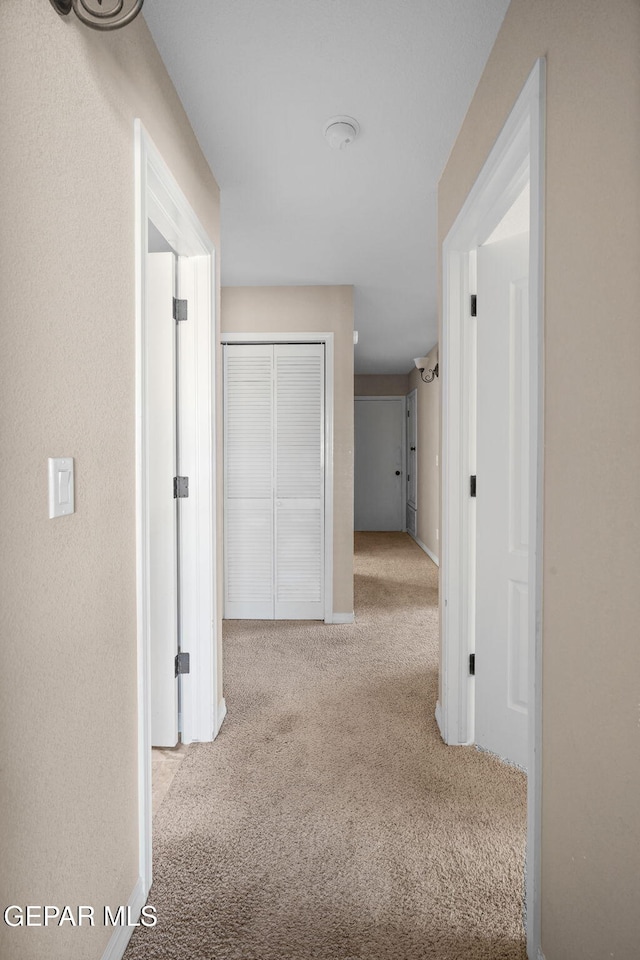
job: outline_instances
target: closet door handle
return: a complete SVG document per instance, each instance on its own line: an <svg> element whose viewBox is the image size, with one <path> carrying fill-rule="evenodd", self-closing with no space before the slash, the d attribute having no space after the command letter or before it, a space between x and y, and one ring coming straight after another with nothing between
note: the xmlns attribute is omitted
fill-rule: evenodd
<svg viewBox="0 0 640 960"><path fill-rule="evenodd" d="M395 473L398 477L399 476L401 472L400 470L396 470Z"/></svg>

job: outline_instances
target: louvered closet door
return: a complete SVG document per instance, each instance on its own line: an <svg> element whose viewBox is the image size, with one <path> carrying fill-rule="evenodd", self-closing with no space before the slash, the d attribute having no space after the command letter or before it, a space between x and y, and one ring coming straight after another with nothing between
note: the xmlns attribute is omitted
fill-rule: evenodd
<svg viewBox="0 0 640 960"><path fill-rule="evenodd" d="M274 615L273 467L273 345L228 345L225 349L225 391L224 402L225 420L224 453L225 475L225 617L232 619L272 619Z"/></svg>
<svg viewBox="0 0 640 960"><path fill-rule="evenodd" d="M324 619L324 346L320 344L285 344L255 345L245 344L225 347L225 616L230 619Z"/></svg>
<svg viewBox="0 0 640 960"><path fill-rule="evenodd" d="M275 403L275 577L275 619L324 619L324 344L278 344L274 347Z"/></svg>

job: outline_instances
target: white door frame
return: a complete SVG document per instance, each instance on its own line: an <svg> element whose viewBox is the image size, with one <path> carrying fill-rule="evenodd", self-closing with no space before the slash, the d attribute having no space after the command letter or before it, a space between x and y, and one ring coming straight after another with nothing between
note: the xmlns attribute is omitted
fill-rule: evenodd
<svg viewBox="0 0 640 960"><path fill-rule="evenodd" d="M337 622L333 608L333 497L333 484L334 390L334 332L315 332L269 333L239 333L221 334L221 344L264 343L325 343L325 419L324 468L325 486L324 509L324 548L325 552L324 575L324 589L325 623Z"/></svg>
<svg viewBox="0 0 640 960"><path fill-rule="evenodd" d="M406 476L407 466L407 438L406 421L407 399L406 395L364 396L355 395L353 401L395 401L399 400L403 401L404 416L403 416L401 461L403 466L403 482L401 486L401 502L402 532L407 532L406 520L407 504Z"/></svg>
<svg viewBox="0 0 640 960"><path fill-rule="evenodd" d="M152 220L180 257L180 295L189 301L189 316L181 343L181 385L180 412L182 469L190 478L190 502L194 508L190 516L182 515L181 534L183 579L192 586L182 599L183 629L188 630L188 643L184 642L191 658L191 674L181 676L182 742L213 740L224 717L224 701L218 702L218 688L215 539L215 418L214 414L215 248L139 119L134 121L135 156L136 330L136 491L139 827L139 880L146 899L152 880L151 816L151 789L149 575L148 421L153 415L146 398L148 323L146 304L146 258L148 242L148 219Z"/></svg>
<svg viewBox="0 0 640 960"><path fill-rule="evenodd" d="M414 470L416 498L412 506L415 512L416 534L417 536L418 490L418 430L417 426L418 412L418 389L415 387L406 394L406 411L408 415L410 397L414 397L414 404L415 447ZM407 427L410 418L407 415L405 423L405 469L408 477L410 464L409 462L410 444ZM408 495L408 488L407 491L407 506L409 506Z"/></svg>
<svg viewBox="0 0 640 960"><path fill-rule="evenodd" d="M441 582L442 640L442 701L437 704L436 717L444 742L455 745L474 742L474 687L468 672L468 656L475 648L474 626L475 502L469 496L469 476L475 473L475 331L470 319L470 294L475 292L475 250L492 232L529 180L531 186L529 277L531 426L530 465L530 516L529 707L528 822L526 887L527 907L527 945L529 959L538 960L540 945L541 729L543 416L543 262L545 60L538 59L481 172L443 244L443 322L441 364L443 380L443 477Z"/></svg>

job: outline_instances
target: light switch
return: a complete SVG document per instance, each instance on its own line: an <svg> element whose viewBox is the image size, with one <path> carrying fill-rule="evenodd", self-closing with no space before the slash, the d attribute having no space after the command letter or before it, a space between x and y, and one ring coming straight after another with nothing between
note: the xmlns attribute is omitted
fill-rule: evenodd
<svg viewBox="0 0 640 960"><path fill-rule="evenodd" d="M48 458L49 519L68 515L74 513L74 463L73 458Z"/></svg>

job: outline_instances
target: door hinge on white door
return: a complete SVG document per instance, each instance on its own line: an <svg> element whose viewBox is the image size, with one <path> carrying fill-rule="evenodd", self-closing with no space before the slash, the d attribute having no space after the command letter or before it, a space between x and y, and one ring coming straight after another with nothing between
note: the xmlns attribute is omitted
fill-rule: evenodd
<svg viewBox="0 0 640 960"><path fill-rule="evenodd" d="M471 475L470 478L470 494L469 492L470 497L475 498L476 496L476 490L477 486L476 481L477 480L476 475Z"/></svg>
<svg viewBox="0 0 640 960"><path fill-rule="evenodd" d="M173 478L173 495L175 499L180 498L189 498L189 478L185 476L178 476Z"/></svg>
<svg viewBox="0 0 640 960"><path fill-rule="evenodd" d="M188 320L188 303L186 299L178 299L174 297L173 300L173 319L178 322Z"/></svg>
<svg viewBox="0 0 640 960"><path fill-rule="evenodd" d="M469 654L469 676L475 676L475 653Z"/></svg>
<svg viewBox="0 0 640 960"><path fill-rule="evenodd" d="M477 294L470 294L470 314L472 318L477 316Z"/></svg>
<svg viewBox="0 0 640 960"><path fill-rule="evenodd" d="M176 677L182 674L190 674L190 654L187 652L179 652L175 658L175 675Z"/></svg>

